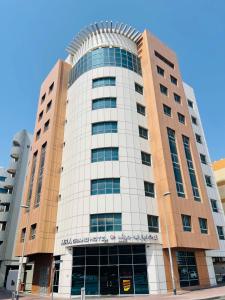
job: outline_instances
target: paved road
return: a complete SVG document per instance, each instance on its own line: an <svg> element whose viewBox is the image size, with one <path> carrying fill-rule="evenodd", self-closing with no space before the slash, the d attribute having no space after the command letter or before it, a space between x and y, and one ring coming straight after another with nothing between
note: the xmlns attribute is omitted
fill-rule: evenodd
<svg viewBox="0 0 225 300"><path fill-rule="evenodd" d="M120 297L88 297L85 299L96 299L107 300L111 299L116 300L120 300L125 298L125 300L180 300L201 300L205 299L210 300L214 299L217 300L225 300L225 286L221 286L223 287L215 287L213 288L200 290L184 292L184 291L180 292L175 296L170 294L162 295L154 295L142 296ZM31 295L26 295L24 294L20 296L20 300L51 300L51 297L47 296ZM0 299L3 300L12 299L11 297L11 293L7 292L4 290L0 289ZM54 297L55 300L65 300L65 299L57 297ZM78 299L80 298L75 298Z"/></svg>

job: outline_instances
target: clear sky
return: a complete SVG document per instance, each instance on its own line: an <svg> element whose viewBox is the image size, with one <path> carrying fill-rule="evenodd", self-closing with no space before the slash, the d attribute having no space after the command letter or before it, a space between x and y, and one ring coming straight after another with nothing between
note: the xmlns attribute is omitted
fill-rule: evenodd
<svg viewBox="0 0 225 300"><path fill-rule="evenodd" d="M108 20L126 22L141 31L147 28L177 53L184 81L193 86L196 94L212 160L216 160L225 157L225 94L223 89L225 85L225 0L110 0L0 0L0 122L0 165L7 167L12 136L18 131L25 128L33 133L40 84L56 62L58 58L64 59L66 55L65 48L74 36L85 26L95 21Z"/></svg>

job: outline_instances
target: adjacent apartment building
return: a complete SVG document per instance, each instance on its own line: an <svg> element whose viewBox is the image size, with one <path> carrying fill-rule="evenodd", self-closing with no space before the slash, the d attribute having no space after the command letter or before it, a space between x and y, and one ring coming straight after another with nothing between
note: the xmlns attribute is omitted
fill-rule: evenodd
<svg viewBox="0 0 225 300"><path fill-rule="evenodd" d="M67 49L69 55L65 61L58 61L44 81L41 87L34 135L24 195L24 204L29 207L22 211L17 241L17 255L21 256L23 244L25 239L25 254L33 268L32 292L49 293L51 286L51 279L54 275L53 292L65 297L80 295L83 286L87 295L112 295L164 293L173 288L169 263L168 246L172 248L172 257L176 288L202 287L216 284L218 270L214 262L225 255L225 220L210 164L210 160L193 89L182 81L176 54L148 31L141 33L129 26L118 23L100 22L87 27L74 38Z"/></svg>
<svg viewBox="0 0 225 300"><path fill-rule="evenodd" d="M216 182L219 192L223 207L224 212L225 210L225 159L220 159L222 160L214 161L212 165L216 181Z"/></svg>
<svg viewBox="0 0 225 300"><path fill-rule="evenodd" d="M10 270L18 269L18 264L19 262L18 257L15 257L15 249L17 232L20 212L20 207L22 200L23 188L25 180L28 159L32 137L26 130L22 130L13 136L10 158L9 167L5 169L0 167L0 287L6 286L7 277Z"/></svg>

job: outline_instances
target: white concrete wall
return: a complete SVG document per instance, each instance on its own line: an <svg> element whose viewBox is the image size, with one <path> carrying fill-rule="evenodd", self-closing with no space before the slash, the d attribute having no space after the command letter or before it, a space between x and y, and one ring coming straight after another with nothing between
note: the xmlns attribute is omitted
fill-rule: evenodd
<svg viewBox="0 0 225 300"><path fill-rule="evenodd" d="M207 163L206 165L201 163L202 170L203 176L208 175L211 177L212 183L212 187L206 186L209 203L212 210L210 199L214 199L217 200L218 212L212 212L216 232L217 234L217 230L216 226L223 226L225 234L225 220L224 213L218 191L213 171L211 165L211 161L203 128L196 100L193 88L188 85L184 82L184 88L187 99L190 99L193 103L193 108L189 107L190 116L193 116L197 118L197 127L194 123L192 125L194 133L199 134L202 138L202 144L196 142L197 147L198 151L206 156ZM212 257L225 257L225 240L219 240L218 238L219 244L219 249L215 250L206 251L206 259L208 266L209 275L211 284L215 284L215 273L212 267ZM204 180L205 182L205 177Z"/></svg>
<svg viewBox="0 0 225 300"><path fill-rule="evenodd" d="M59 282L59 295L68 296L70 292L70 286L68 287L68 276L70 276L72 264L72 254L68 254L68 247L61 245L61 241L70 238L74 239L91 238L97 236L104 236L108 239L108 243L117 243L121 234L132 236L144 234L149 236L147 218L147 214L158 215L157 202L156 198L145 197L144 186L144 181L154 182L153 168L142 164L141 159L141 150L151 154L150 141L139 137L138 125L147 128L147 117L137 113L136 102L145 106L144 96L135 91L135 82L143 85L142 77L134 72L120 67L101 67L89 71L81 75L68 90L68 102L66 112L66 121L64 136L65 144L62 161L63 171L61 176L60 191L61 198L59 202L57 220L58 231L56 235L54 255L61 255L62 263ZM148 258L149 282L154 292L165 292L165 274L163 264L160 233L156 234L157 240L147 241L131 239L127 242L134 243L148 243L148 250L150 257ZM89 215L98 213L122 213L122 232L112 232L90 233ZM90 196L90 183L92 179L113 177L120 177L120 194L96 195ZM91 163L91 149L110 146L119 147L119 161L112 161ZM136 54L136 45L131 41L127 42L125 37L117 36L109 43L106 38L103 43L95 39L84 47L82 54L85 54L87 50L103 44L122 47ZM118 133L101 134L92 136L90 124L101 121L118 121ZM92 99L103 97L117 97L117 107L97 110L92 111ZM116 86L92 88L92 79L106 76L116 76ZM104 242L83 242L77 243L85 245L105 243ZM160 278L160 284L156 285L155 276L152 272L156 272L156 276ZM115 241L110 237L114 235ZM151 133L149 137L151 142Z"/></svg>

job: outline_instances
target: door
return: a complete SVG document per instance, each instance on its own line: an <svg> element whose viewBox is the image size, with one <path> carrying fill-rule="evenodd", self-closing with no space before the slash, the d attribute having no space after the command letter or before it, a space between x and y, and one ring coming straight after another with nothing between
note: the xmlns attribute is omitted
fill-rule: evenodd
<svg viewBox="0 0 225 300"><path fill-rule="evenodd" d="M100 294L103 295L115 295L119 294L118 274L118 267L116 266L101 266L100 269Z"/></svg>
<svg viewBox="0 0 225 300"><path fill-rule="evenodd" d="M49 267L43 266L40 267L39 281L40 291L39 289L40 294L44 294L44 295L48 293L48 287L49 271Z"/></svg>

